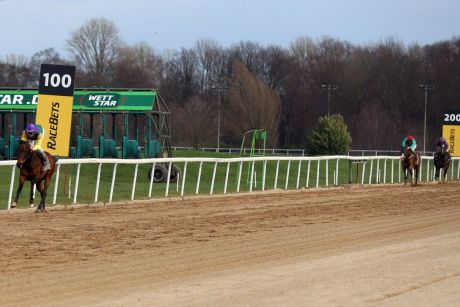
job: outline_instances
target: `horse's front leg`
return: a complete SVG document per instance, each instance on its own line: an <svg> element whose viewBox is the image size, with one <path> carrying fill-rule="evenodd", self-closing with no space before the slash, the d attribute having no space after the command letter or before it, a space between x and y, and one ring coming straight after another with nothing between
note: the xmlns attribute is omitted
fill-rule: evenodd
<svg viewBox="0 0 460 307"><path fill-rule="evenodd" d="M43 188L41 184L41 183L43 180L37 183L37 188L41 195L41 198L40 203L36 211L37 212L41 212L45 210L45 202L50 181L51 177L48 172L48 176L45 176Z"/></svg>
<svg viewBox="0 0 460 307"><path fill-rule="evenodd" d="M30 207L34 207L34 188L36 183L34 182L36 181L31 181L30 194L29 203Z"/></svg>
<svg viewBox="0 0 460 307"><path fill-rule="evenodd" d="M19 184L15 198L13 202L10 206L12 208L16 208L18 201L20 195L23 187L24 186L25 178L26 180L25 176L21 175L20 174L19 180Z"/></svg>
<svg viewBox="0 0 460 307"><path fill-rule="evenodd" d="M34 211L37 213L43 212L45 208L44 204L46 196L46 193L43 187L42 186L41 181L40 181L36 183L37 190L38 190L41 196L41 199L39 204L36 210Z"/></svg>
<svg viewBox="0 0 460 307"><path fill-rule="evenodd" d="M404 182L406 186L407 184L408 170L407 169L403 169L404 178Z"/></svg>

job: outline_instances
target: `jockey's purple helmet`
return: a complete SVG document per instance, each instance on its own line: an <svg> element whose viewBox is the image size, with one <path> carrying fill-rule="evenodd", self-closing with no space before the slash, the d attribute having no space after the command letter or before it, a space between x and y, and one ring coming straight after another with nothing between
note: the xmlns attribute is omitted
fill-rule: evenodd
<svg viewBox="0 0 460 307"><path fill-rule="evenodd" d="M37 131L36 125L32 123L29 123L26 128L26 132L33 132Z"/></svg>
<svg viewBox="0 0 460 307"><path fill-rule="evenodd" d="M440 143L446 143L446 139L444 137L440 137L439 142Z"/></svg>

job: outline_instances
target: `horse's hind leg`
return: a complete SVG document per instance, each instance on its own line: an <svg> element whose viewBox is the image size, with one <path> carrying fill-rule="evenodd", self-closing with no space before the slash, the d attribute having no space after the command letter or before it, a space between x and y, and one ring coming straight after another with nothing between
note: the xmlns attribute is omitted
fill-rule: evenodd
<svg viewBox="0 0 460 307"><path fill-rule="evenodd" d="M17 206L18 200L24 185L25 180L25 176L22 176L22 174L19 178L19 184L15 198L13 202L10 207L13 208L15 208Z"/></svg>
<svg viewBox="0 0 460 307"><path fill-rule="evenodd" d="M33 181L32 180L30 190L30 194L29 203L30 207L34 207L34 192L35 182Z"/></svg>

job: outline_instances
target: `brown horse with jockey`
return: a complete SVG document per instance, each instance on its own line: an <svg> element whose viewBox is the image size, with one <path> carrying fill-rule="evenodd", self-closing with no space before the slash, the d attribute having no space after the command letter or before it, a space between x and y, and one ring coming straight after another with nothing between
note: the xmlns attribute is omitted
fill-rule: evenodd
<svg viewBox="0 0 460 307"><path fill-rule="evenodd" d="M29 124L23 132L18 149L17 162L17 167L20 168L19 185L14 201L11 205L11 208L15 208L22 190L25 180L31 181L30 196L30 204L33 206L34 201L33 192L35 184L41 195L41 200L36 212L42 212L45 208L45 201L48 187L55 169L55 159L41 148L44 132L43 128L39 125Z"/></svg>
<svg viewBox="0 0 460 307"><path fill-rule="evenodd" d="M437 142L436 147L436 151L434 155L434 163L436 170L435 174L435 178L437 181L440 175L440 171L442 168L443 172L443 178L445 181L447 173L447 172L449 168L451 160L451 155L449 150L449 146L445 138L444 137L440 137Z"/></svg>
<svg viewBox="0 0 460 307"><path fill-rule="evenodd" d="M410 174L411 183L417 185L419 172L420 168L421 160L420 154L415 151L417 144L415 139L412 135L408 135L410 136L405 137L402 143L402 149L401 160L403 171L405 184L407 184L407 180Z"/></svg>

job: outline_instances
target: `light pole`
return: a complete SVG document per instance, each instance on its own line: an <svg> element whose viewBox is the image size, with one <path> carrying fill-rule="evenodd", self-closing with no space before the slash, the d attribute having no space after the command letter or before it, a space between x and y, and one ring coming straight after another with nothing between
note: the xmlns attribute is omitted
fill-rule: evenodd
<svg viewBox="0 0 460 307"><path fill-rule="evenodd" d="M327 113L328 118L330 114L331 92L332 92L338 89L338 86L334 84L322 84L321 87L323 90L327 90L328 92L328 100Z"/></svg>
<svg viewBox="0 0 460 307"><path fill-rule="evenodd" d="M430 84L421 84L420 83L419 88L423 89L425 93L424 106L424 123L423 142L423 154L425 154L426 146L426 117L427 111L426 113L427 106L428 92L434 89L434 85Z"/></svg>
<svg viewBox="0 0 460 307"><path fill-rule="evenodd" d="M216 151L219 152L220 150L220 138L221 118L221 94L228 88L224 85L211 85L211 89L216 90L218 93L218 108L217 127L217 147Z"/></svg>

